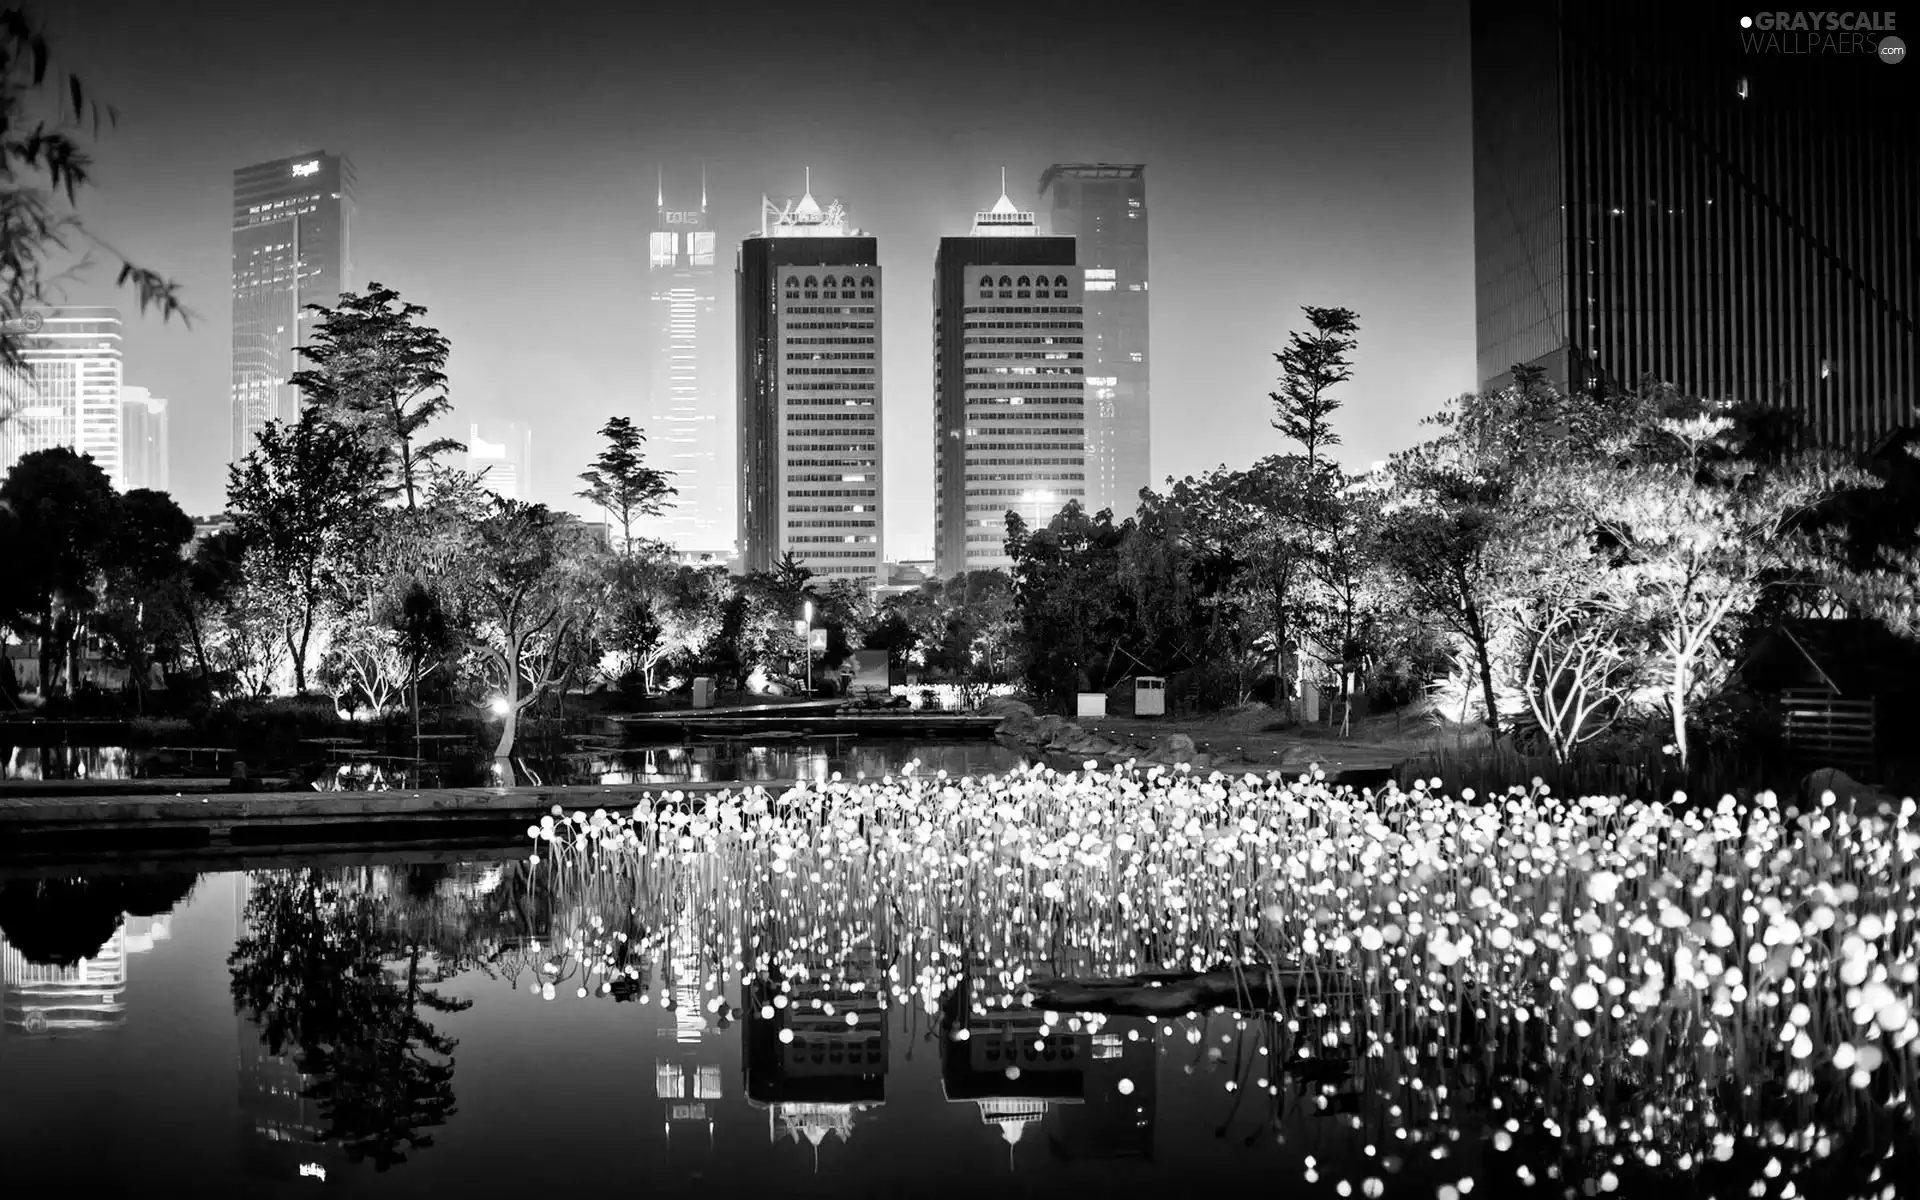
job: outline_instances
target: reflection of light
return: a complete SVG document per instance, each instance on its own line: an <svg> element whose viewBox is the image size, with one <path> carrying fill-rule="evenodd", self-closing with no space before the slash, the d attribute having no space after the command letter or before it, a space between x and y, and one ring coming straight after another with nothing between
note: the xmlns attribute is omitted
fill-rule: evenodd
<svg viewBox="0 0 1920 1200"><path fill-rule="evenodd" d="M509 714L511 707L509 700L503 696L495 696L490 702L490 709L496 715L503 718Z"/></svg>

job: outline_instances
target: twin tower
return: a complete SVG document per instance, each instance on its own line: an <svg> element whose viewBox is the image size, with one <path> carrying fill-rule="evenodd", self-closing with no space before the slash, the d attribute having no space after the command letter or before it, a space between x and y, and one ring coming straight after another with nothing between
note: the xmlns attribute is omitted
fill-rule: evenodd
<svg viewBox="0 0 1920 1200"><path fill-rule="evenodd" d="M658 464L676 471L680 496L661 533L686 549L716 547L736 536L743 570L769 570L789 552L821 577L885 585L884 283L876 238L857 229L838 201L822 206L809 190L799 200L763 201L759 229L738 248L736 353L737 483L726 496L718 415L703 401L718 381L711 326L714 245L705 212L662 208L649 248L655 347L648 428ZM941 238L934 269L935 553L938 574L1010 565L1003 551L1006 512L1043 525L1069 502L1130 513L1149 478L1147 243L1144 167L1099 164L1052 166L1039 189L1052 203L1052 235L1004 195L963 236Z"/></svg>

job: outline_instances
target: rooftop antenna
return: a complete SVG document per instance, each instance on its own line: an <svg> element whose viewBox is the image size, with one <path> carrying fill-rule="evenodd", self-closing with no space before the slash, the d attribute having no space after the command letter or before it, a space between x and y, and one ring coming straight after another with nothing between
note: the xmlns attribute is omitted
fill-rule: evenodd
<svg viewBox="0 0 1920 1200"><path fill-rule="evenodd" d="M701 206L703 210L708 206L706 169L703 161L701 168L701 186L702 190L701 199Z"/></svg>
<svg viewBox="0 0 1920 1200"><path fill-rule="evenodd" d="M811 195L810 174L810 166L803 168L805 175L805 181L804 190L806 195Z"/></svg>
<svg viewBox="0 0 1920 1200"><path fill-rule="evenodd" d="M1004 166L1001 169L1001 192L1003 197L1007 195L1006 180L1006 170Z"/></svg>
<svg viewBox="0 0 1920 1200"><path fill-rule="evenodd" d="M657 168L657 206L664 209L664 173L663 166Z"/></svg>

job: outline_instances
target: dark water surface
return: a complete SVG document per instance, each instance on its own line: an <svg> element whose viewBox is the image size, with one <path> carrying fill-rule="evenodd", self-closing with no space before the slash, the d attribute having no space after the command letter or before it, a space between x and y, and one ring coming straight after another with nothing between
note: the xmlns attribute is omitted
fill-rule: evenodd
<svg viewBox="0 0 1920 1200"><path fill-rule="evenodd" d="M554 941L573 921L591 930L585 899L532 890L524 861L220 875L129 883L102 875L86 883L15 878L4 885L5 1020L0 1036L0 1164L20 1195L51 1186L76 1195L296 1195L318 1190L387 1195L524 1195L555 1188L582 1194L744 1195L773 1190L807 1195L1216 1194L1219 1186L1301 1179L1304 1153L1325 1164L1355 1155L1365 1135L1294 1102L1276 1122L1276 1098L1255 1088L1274 1030L1223 1015L1196 1023L1199 1039L1139 1020L1111 1020L1099 1036L1051 1036L1041 1052L993 1035L1039 1025L1030 1012L987 1019L967 1044L939 1036L948 1019L920 1010L871 1011L848 986L884 979L888 965L868 952L829 966L819 994L839 997L867 1023L849 1035L837 1019L762 1020L763 979L746 990L720 982L692 914L661 936L633 991L602 991ZM124 902L161 912L121 919L107 909ZM798 1025L797 1045L777 1035Z"/></svg>

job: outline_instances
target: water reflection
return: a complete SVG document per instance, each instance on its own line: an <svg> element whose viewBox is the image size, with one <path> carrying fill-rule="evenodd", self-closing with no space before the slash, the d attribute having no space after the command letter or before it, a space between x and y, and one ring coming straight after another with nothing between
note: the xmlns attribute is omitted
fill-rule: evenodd
<svg viewBox="0 0 1920 1200"><path fill-rule="evenodd" d="M1004 771L1022 765L1022 754L990 740L924 742L833 738L768 741L720 741L626 749L592 749L555 757L533 757L520 760L516 775L536 786L716 782L826 781L837 773L847 778L879 778L917 762L924 770L973 775ZM320 791L380 791L435 786L468 786L482 781L485 766L480 759L428 762L355 751L348 761L327 763L312 785Z"/></svg>
<svg viewBox="0 0 1920 1200"><path fill-rule="evenodd" d="M147 777L150 773L150 754L134 751L122 746L79 746L59 744L47 746L7 746L4 773L0 778L25 781L66 780L94 780L113 781Z"/></svg>
<svg viewBox="0 0 1920 1200"><path fill-rule="evenodd" d="M1147 796L1166 836L1128 872L1110 854L1125 834L1083 807L1069 847L1004 788L990 817L967 826L954 781L932 780L898 811L871 795L834 806L806 797L705 806L634 823L559 820L534 858L508 862L260 871L211 879L159 935L120 914L168 908L193 892L192 882L95 877L0 884L10 989L18 969L114 971L143 936L157 957L181 949L181 929L218 934L139 1004L115 991L123 1037L215 1006L238 1026L239 1150L215 1139L191 1148L204 1191L305 1175L350 1188L392 1170L420 1193L548 1187L556 1170L584 1187L628 1187L640 1172L661 1190L723 1194L793 1185L800 1172L843 1194L978 1194L1038 1178L1038 1190L1176 1196L1282 1181L1344 1196L1577 1195L1896 1195L1912 1193L1911 1065L1898 1062L1868 1089L1822 1076L1793 1092L1791 1045L1707 1049L1706 999L1673 1015L1649 1052L1596 1056L1557 1009L1501 1020L1495 984L1423 949L1418 980L1332 971L1253 1002L1267 913L1249 906L1240 863L1205 829L1229 826L1195 797ZM1141 1016L1045 1007L1052 980L1137 978L1179 995L1191 971L1227 962L1249 971L1246 997ZM174 1076L130 1058L115 1085L164 1109L183 1086ZM43 1095L75 1058L9 1061L12 1096ZM1331 912L1398 869L1379 862L1315 893ZM0 1157L30 1162L16 1107L0 1096ZM232 1041L198 1060L234 1086ZM577 1147L579 1155L503 1155L503 1146ZM1541 998L1559 990L1540 976L1520 982Z"/></svg>
<svg viewBox="0 0 1920 1200"><path fill-rule="evenodd" d="M0 1036L64 1036L119 1028L126 1020L125 994L131 957L147 953L170 936L169 910L192 892L193 876L166 878L18 881L0 885Z"/></svg>

